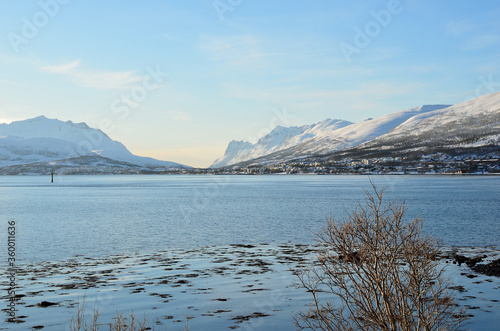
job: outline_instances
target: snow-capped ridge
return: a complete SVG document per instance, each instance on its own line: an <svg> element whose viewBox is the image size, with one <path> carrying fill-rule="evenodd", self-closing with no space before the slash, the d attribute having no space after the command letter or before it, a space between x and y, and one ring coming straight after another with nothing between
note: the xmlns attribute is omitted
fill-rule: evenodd
<svg viewBox="0 0 500 331"><path fill-rule="evenodd" d="M244 162L252 164L252 159L257 164L272 162L278 162L303 157L308 157L314 155L324 155L351 148L368 142L397 130L408 130L419 126L427 120L448 112L454 108L450 105L436 104L434 105L425 105L389 114L376 118L370 118L358 123L353 123L336 119L328 119L314 124L297 127L277 127L270 133L262 138L250 149L248 144L244 149L235 150L236 146L232 146L231 153L227 153L221 158L215 161L212 167L223 167ZM484 100L491 100L487 98L482 100L469 101L473 104L479 102L484 104Z"/></svg>
<svg viewBox="0 0 500 331"><path fill-rule="evenodd" d="M95 155L119 161L131 163L141 167L176 167L181 168L186 166L171 162L133 155L122 143L113 140L106 134L100 130L89 127L85 122L75 123L71 121L61 121L57 119L50 119L42 115L37 117L20 121L15 121L9 124L0 124L0 166L7 166L25 164L35 162L45 162L82 156L90 156Z"/></svg>
<svg viewBox="0 0 500 331"><path fill-rule="evenodd" d="M431 116L415 116L385 135L381 136L359 147L367 150L397 148L404 146L405 149L420 150L427 148L451 149L456 148L479 148L483 146L498 146L500 139L500 92L496 92L442 109L430 112Z"/></svg>
<svg viewBox="0 0 500 331"><path fill-rule="evenodd" d="M275 127L270 133L260 138L257 143L253 144L249 142L239 142L231 141L223 157L216 160L211 167L215 168L227 166L264 156L270 154L288 149L308 141L323 134L327 131L332 131L353 123L338 119L328 119L311 125L295 126L288 127L280 126Z"/></svg>

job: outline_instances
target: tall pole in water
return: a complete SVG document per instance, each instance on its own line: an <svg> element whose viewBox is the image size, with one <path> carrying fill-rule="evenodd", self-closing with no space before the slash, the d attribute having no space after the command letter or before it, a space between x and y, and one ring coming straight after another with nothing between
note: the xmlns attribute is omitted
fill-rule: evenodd
<svg viewBox="0 0 500 331"><path fill-rule="evenodd" d="M54 179L54 174L52 171L51 176L51 183L53 183Z"/></svg>

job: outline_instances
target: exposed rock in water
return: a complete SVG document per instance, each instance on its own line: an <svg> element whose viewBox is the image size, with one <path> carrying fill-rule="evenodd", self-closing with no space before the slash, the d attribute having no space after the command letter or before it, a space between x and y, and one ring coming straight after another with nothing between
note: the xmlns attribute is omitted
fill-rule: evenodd
<svg viewBox="0 0 500 331"><path fill-rule="evenodd" d="M500 259L498 259L486 264L478 264L470 268L473 270L479 273L484 274L488 276L493 276L500 277Z"/></svg>
<svg viewBox="0 0 500 331"><path fill-rule="evenodd" d="M43 301L39 303L38 302L37 306L42 308L46 308L52 306L58 305L57 303L45 301Z"/></svg>
<svg viewBox="0 0 500 331"><path fill-rule="evenodd" d="M455 255L454 258L454 263L458 263L458 264L460 267L462 263L465 263L471 269L477 265L475 264L482 262L484 258L488 257L485 255L474 257L473 258L464 256L462 255Z"/></svg>
<svg viewBox="0 0 500 331"><path fill-rule="evenodd" d="M500 277L500 259L495 260L488 263L480 263L488 256L484 255L473 257L468 257L461 255L456 255L452 257L454 258L454 263L456 263L460 266L463 262L472 270L478 273L487 275L488 276L495 276Z"/></svg>

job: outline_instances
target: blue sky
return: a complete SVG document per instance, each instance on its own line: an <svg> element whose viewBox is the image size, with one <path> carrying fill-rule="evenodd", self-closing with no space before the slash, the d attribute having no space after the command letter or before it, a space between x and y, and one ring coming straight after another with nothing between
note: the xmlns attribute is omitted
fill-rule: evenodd
<svg viewBox="0 0 500 331"><path fill-rule="evenodd" d="M416 0L364 1L247 0L131 1L62 0L14 1L0 0L0 123L40 116L83 122L106 132L111 138L123 142L133 153L196 166L208 166L218 157L222 156L229 140L256 140L277 125L289 126L315 123L328 118L337 118L356 122L424 104L452 104L500 89L500 3L496 1L420 1Z"/></svg>

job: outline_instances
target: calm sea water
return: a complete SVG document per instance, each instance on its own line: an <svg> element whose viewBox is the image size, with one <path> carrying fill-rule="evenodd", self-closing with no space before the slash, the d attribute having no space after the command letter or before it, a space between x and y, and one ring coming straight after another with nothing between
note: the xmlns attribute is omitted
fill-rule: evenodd
<svg viewBox="0 0 500 331"><path fill-rule="evenodd" d="M308 230L317 231L323 225L327 216L342 217L364 199L363 188L370 188L369 177L361 176L178 176L59 176L51 185L49 177L0 177L0 216L1 222L0 241L6 243L8 221L15 220L18 263L47 260L63 260L78 255L95 257L118 253L151 252L173 248L191 248L238 243L312 243L315 236ZM404 176L374 176L376 185L387 187L387 197L405 199L408 208L407 217L421 216L425 220L424 231L439 237L448 245L471 246L500 246L500 177ZM6 249L1 249L0 258L6 260Z"/></svg>

